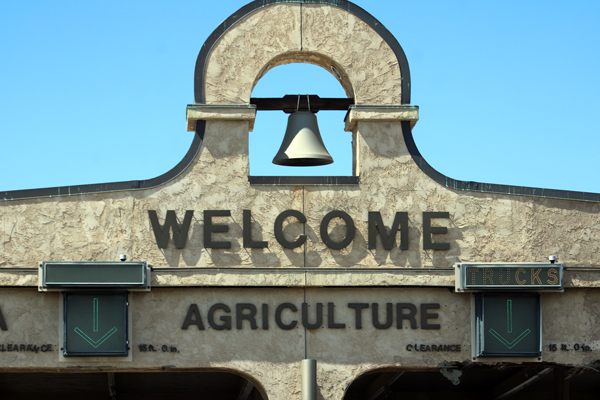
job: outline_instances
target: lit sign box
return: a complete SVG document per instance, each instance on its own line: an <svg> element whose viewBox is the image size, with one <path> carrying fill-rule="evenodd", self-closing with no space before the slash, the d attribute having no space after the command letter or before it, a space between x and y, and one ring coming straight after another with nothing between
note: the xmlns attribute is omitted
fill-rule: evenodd
<svg viewBox="0 0 600 400"><path fill-rule="evenodd" d="M561 290L564 288L563 283L563 264L458 264L456 267L456 291L482 290L497 289L522 290Z"/></svg>
<svg viewBox="0 0 600 400"><path fill-rule="evenodd" d="M64 336L63 353L64 357L77 356L127 356L129 351L128 340L128 296L126 292L64 292Z"/></svg>
<svg viewBox="0 0 600 400"><path fill-rule="evenodd" d="M541 305L539 293L477 293L476 298L476 321L475 325L476 339L476 357L541 357Z"/></svg>
<svg viewBox="0 0 600 400"><path fill-rule="evenodd" d="M143 262L44 262L41 267L40 280L40 290L54 289L83 288L107 288L138 289L149 290L150 286L149 273L147 263Z"/></svg>

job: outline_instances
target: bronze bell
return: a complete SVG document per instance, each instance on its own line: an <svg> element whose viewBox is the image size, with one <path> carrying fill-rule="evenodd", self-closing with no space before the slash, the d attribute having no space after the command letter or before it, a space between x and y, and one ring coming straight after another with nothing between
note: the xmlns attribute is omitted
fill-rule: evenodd
<svg viewBox="0 0 600 400"><path fill-rule="evenodd" d="M310 111L295 111L289 117L286 132L281 147L279 151L272 161L274 164L288 166L314 166L325 165L333 163L333 159L326 149L319 131L316 115Z"/></svg>

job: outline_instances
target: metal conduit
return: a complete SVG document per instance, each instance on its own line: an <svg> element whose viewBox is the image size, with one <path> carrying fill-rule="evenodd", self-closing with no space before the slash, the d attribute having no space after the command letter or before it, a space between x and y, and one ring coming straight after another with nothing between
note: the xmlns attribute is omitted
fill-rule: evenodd
<svg viewBox="0 0 600 400"><path fill-rule="evenodd" d="M301 400L316 400L316 389L317 385L316 378L316 369L317 361L313 359L304 359L301 363L302 376L301 393Z"/></svg>

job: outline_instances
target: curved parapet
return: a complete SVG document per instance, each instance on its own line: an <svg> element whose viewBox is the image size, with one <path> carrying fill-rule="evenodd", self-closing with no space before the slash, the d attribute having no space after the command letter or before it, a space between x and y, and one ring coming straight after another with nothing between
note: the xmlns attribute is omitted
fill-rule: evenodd
<svg viewBox="0 0 600 400"><path fill-rule="evenodd" d="M196 104L248 104L251 91L262 76L275 66L296 62L312 63L328 70L338 79L349 97L355 98L357 105L410 105L411 83L409 66L405 53L396 39L378 20L358 6L345 0L256 0L237 10L213 31L200 50L196 64L194 78L194 95ZM193 143L183 159L172 169L153 179L10 191L0 192L0 200L10 200L135 190L153 188L169 182L190 166L202 144L205 127L203 123L197 126ZM493 184L452 179L437 171L421 156L414 142L411 129L403 128L404 140L414 161L424 173L438 183L455 190L600 202L600 194L584 192Z"/></svg>

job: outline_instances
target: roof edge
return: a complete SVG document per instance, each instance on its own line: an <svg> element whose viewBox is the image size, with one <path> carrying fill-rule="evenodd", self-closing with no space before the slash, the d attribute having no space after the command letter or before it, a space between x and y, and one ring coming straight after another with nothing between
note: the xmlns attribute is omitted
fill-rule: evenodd
<svg viewBox="0 0 600 400"><path fill-rule="evenodd" d="M583 192L553 189L519 186L486 183L471 181L464 181L451 178L441 173L431 166L423 157L420 153L415 143L409 121L402 121L402 129L405 143L410 154L417 166L429 177L443 186L454 190L496 194L524 196L591 202L600 202L600 193Z"/></svg>
<svg viewBox="0 0 600 400"><path fill-rule="evenodd" d="M44 198L113 192L149 189L159 186L168 182L180 175L192 162L202 145L206 126L206 121L197 121L195 135L192 143L186 154L178 164L170 170L163 174L157 177L145 180L136 180L116 182L67 186L42 188L18 190L0 192L0 201L7 201L37 198Z"/></svg>

